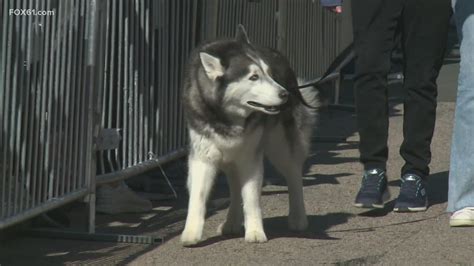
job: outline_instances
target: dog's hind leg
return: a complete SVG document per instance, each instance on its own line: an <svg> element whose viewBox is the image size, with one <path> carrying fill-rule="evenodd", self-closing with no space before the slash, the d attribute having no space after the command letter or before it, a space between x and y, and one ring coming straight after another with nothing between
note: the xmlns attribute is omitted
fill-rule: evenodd
<svg viewBox="0 0 474 266"><path fill-rule="evenodd" d="M189 161L188 187L190 196L189 197L188 213L184 230L181 236L181 241L184 246L187 246L196 244L201 240L206 211L206 202L208 197L216 175L217 173L217 169L215 165L210 162L202 160L190 158Z"/></svg>
<svg viewBox="0 0 474 266"><path fill-rule="evenodd" d="M225 222L219 225L217 232L222 235L234 235L242 233L243 219L242 199L241 194L241 184L237 173L235 167L230 166L224 170L226 175L230 191L230 204L226 220Z"/></svg>
<svg viewBox="0 0 474 266"><path fill-rule="evenodd" d="M262 213L260 204L261 192L263 177L263 154L259 153L256 158L246 158L239 162L237 162L238 175L242 186L242 195L244 216L245 234L245 241L250 242L266 242L267 240L263 227Z"/></svg>
<svg viewBox="0 0 474 266"><path fill-rule="evenodd" d="M289 138L282 125L278 125L276 128L272 129L268 136L265 148L265 154L267 158L278 171L283 175L287 182L289 197L289 214L288 221L290 230L301 231L305 230L308 226L308 222L306 214L303 195L302 178L302 172L303 164L305 160L307 151L305 151L303 144L297 134L290 139ZM294 133L297 133L295 129Z"/></svg>

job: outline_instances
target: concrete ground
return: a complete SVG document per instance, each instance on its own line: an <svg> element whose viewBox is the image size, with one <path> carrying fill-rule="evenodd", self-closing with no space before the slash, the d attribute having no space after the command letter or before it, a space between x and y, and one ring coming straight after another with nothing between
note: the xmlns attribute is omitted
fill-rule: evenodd
<svg viewBox="0 0 474 266"><path fill-rule="evenodd" d="M217 184L206 222L203 242L194 248L185 248L180 245L179 234L183 227L186 210L185 200L166 202L155 202L155 208L151 213L114 216L98 215L99 230L103 232L117 232L133 234L160 235L166 240L162 245L142 245L64 240L24 237L16 237L0 243L0 265L50 265L73 264L110 265L313 265L329 264L348 265L382 264L397 265L433 265L474 264L474 228L450 228L448 224L449 217L446 213L447 189L451 135L454 110L455 88L458 64L454 63L444 67L439 80L440 88L440 99L435 134L433 138L431 172L428 189L431 207L425 212L410 214L393 213L392 208L399 189L399 172L403 163L398 151L402 138L402 105L394 101L391 106L388 172L391 200L384 210L368 210L355 208L351 205L360 184L361 167L358 161L358 136L356 132L354 115L348 111L332 110L323 112L313 145L313 150L304 179L305 201L311 227L305 233L292 233L287 228L286 217L288 209L287 188L277 183L264 187L262 199L265 229L270 242L262 244L245 244L243 237L225 238L217 236L216 227L225 219L227 199L225 186Z"/></svg>

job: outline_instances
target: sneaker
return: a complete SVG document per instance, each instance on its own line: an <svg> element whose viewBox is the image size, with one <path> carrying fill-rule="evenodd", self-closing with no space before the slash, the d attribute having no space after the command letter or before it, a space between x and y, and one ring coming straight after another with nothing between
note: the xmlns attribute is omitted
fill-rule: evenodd
<svg viewBox="0 0 474 266"><path fill-rule="evenodd" d="M405 174L401 179L400 193L396 201L394 209L395 212L413 212L426 211L428 203L427 199L427 195L425 187L425 182L421 177L414 174Z"/></svg>
<svg viewBox="0 0 474 266"><path fill-rule="evenodd" d="M366 170L363 175L361 187L356 197L354 205L355 207L364 208L384 208L384 202L389 199L390 196L388 192L387 185L387 179L385 170L379 169L373 169L369 170Z"/></svg>
<svg viewBox="0 0 474 266"><path fill-rule="evenodd" d="M474 207L467 207L453 213L450 218L450 226L452 227L465 226L474 226Z"/></svg>

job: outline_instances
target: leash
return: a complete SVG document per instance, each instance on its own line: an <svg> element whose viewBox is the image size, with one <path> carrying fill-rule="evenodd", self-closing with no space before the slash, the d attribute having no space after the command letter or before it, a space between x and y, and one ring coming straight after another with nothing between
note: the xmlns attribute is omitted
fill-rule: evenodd
<svg viewBox="0 0 474 266"><path fill-rule="evenodd" d="M313 109L319 109L319 107L315 107L308 104L304 99L299 90L303 88L311 87L315 87L317 88L328 81L339 75L339 70L343 67L355 57L354 46L353 41L349 46L344 49L333 61L329 66L321 78L316 79L300 85L289 89L294 92L298 99L307 107ZM368 24L368 28L372 27L376 23L379 16L387 1L388 0L381 0L377 7L375 11Z"/></svg>
<svg viewBox="0 0 474 266"><path fill-rule="evenodd" d="M314 87L318 88L319 87L330 80L332 80L340 75L339 72L342 67L343 67L355 57L354 48L353 42L344 49L332 62L324 73L322 77L310 81L304 84L293 87L288 90L293 92L297 98L301 101L302 104L309 108L314 109L319 109L319 107L315 107L308 104L304 99L299 89L310 87Z"/></svg>
<svg viewBox="0 0 474 266"><path fill-rule="evenodd" d="M304 84L293 88L294 89L300 89L312 86L316 86L317 87L325 83L329 80L333 80L334 76L340 75L338 73L342 67L352 60L355 56L353 43L352 43L342 51L333 61L329 66L325 72L322 77L316 79L308 82Z"/></svg>

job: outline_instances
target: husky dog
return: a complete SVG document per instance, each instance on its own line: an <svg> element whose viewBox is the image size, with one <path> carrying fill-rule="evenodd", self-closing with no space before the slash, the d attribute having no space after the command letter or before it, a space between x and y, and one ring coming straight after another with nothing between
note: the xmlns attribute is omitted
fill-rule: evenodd
<svg viewBox="0 0 474 266"><path fill-rule="evenodd" d="M224 171L230 187L230 204L226 221L219 226L218 233L225 235L240 233L243 225L245 229L245 241L250 242L266 242L267 238L263 228L262 215L260 204L264 155L286 179L289 192L289 229L298 231L305 230L308 225L302 190L302 168L309 151L311 130L315 121L315 112L302 105L302 100L312 105L317 104L317 92L311 89L301 92L296 88L298 84L296 76L285 57L277 51L250 43L244 28L240 24L235 39L221 40L209 43L197 48L191 56L188 66L184 84L183 105L189 130L190 144L188 186L190 196L185 227L181 237L182 244L186 246L196 244L201 240L206 210L206 202L215 178L219 171Z"/></svg>

